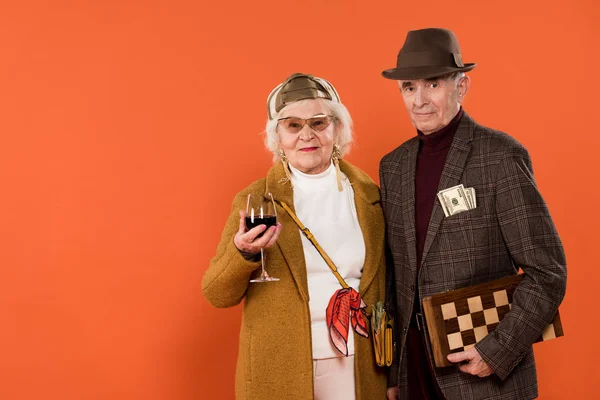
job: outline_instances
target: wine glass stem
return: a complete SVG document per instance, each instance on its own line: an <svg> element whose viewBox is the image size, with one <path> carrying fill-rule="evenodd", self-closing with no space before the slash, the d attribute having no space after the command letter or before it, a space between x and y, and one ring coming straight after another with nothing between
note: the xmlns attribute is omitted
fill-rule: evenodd
<svg viewBox="0 0 600 400"><path fill-rule="evenodd" d="M264 277L265 271L265 267L264 256L264 252L262 248L261 249L261 258L262 274Z"/></svg>

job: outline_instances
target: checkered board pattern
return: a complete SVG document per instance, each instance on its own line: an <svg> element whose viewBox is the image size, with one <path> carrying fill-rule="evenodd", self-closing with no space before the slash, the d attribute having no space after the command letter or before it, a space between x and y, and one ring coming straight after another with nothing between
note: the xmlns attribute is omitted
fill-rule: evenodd
<svg viewBox="0 0 600 400"><path fill-rule="evenodd" d="M511 309L511 302L513 293L518 283L522 277L516 276L493 282L483 290L472 290L472 288L459 289L456 296L451 292L430 297L424 301L425 314L434 352L434 358L438 367L450 365L446 358L447 354L459 352L470 349L478 342L495 329L499 323ZM558 313L554 321L546 327L538 341L549 340L563 335L562 327Z"/></svg>
<svg viewBox="0 0 600 400"><path fill-rule="evenodd" d="M466 299L462 299L441 305L441 309L450 352L452 353L466 350L472 347L490 332L494 330L499 322L510 309L511 306L508 300L508 296L506 290L502 290L473 297Z"/></svg>

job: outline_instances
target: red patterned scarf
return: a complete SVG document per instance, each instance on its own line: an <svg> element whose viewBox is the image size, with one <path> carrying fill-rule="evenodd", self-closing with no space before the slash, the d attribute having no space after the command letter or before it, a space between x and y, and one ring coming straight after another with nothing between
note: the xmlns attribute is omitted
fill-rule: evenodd
<svg viewBox="0 0 600 400"><path fill-rule="evenodd" d="M345 356L348 356L348 349L347 345L349 332L349 324L350 320L356 333L364 337L369 337L368 333L367 320L365 314L366 305L357 291L350 287L337 290L331 298L326 311L326 319L331 341L339 352Z"/></svg>

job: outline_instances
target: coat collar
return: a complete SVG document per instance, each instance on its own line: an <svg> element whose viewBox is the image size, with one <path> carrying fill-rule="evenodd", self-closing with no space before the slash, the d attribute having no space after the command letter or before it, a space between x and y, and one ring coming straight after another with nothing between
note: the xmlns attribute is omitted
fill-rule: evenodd
<svg viewBox="0 0 600 400"><path fill-rule="evenodd" d="M377 204L380 200L380 193L378 188L368 176L357 168L353 166L345 160L340 160L340 168L348 178L352 185L356 196L358 196L368 204ZM286 177L282 163L278 163L269 170L266 179L265 196L270 199L268 193L271 193L276 200L284 201L291 206L293 205L293 190L288 182L283 182Z"/></svg>
<svg viewBox="0 0 600 400"><path fill-rule="evenodd" d="M365 262L360 285L360 292L364 293L373 281L376 275L380 256L383 250L384 226L374 226L370 221L377 221L378 207L373 206L380 202L380 194L379 189L367 175L344 160L340 160L340 169L348 178L354 190L357 214L365 242L366 250ZM293 220L277 203L276 207L278 219L284 227L277 241L279 247L287 263L300 294L305 301L309 301L308 283L304 253L299 229ZM295 212L293 201L293 190L289 182L285 182L286 177L282 163L277 163L268 171L265 188L265 198L270 200L269 192L276 202L284 202Z"/></svg>

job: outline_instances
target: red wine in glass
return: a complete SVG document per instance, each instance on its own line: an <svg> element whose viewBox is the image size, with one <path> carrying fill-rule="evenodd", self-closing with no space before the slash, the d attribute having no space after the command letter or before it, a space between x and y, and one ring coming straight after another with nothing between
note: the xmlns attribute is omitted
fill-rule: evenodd
<svg viewBox="0 0 600 400"><path fill-rule="evenodd" d="M262 219L260 216L252 218L251 216L246 216L245 219L246 226L248 230L252 229L262 224L266 225L266 229L257 236L257 238L261 237L265 233L268 228L272 226L276 226L277 220L275 215L263 215Z"/></svg>
<svg viewBox="0 0 600 400"><path fill-rule="evenodd" d="M270 200L266 199L263 195L256 196L248 195L247 202L245 222L247 230L252 229L262 224L266 225L266 229L257 236L255 240L261 237L269 227L277 225L277 213L273 197L271 193L268 193ZM259 278L250 280L250 282L266 282L277 281L280 279L269 276L265 269L265 262L264 249L261 248L261 262L262 270Z"/></svg>

